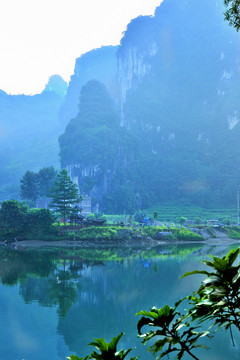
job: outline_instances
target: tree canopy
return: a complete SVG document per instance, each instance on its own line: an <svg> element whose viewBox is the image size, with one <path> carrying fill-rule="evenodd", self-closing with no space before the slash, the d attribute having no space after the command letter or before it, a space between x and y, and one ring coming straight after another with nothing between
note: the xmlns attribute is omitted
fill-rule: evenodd
<svg viewBox="0 0 240 360"><path fill-rule="evenodd" d="M29 234L36 236L40 234L51 234L53 230L53 225L55 218L53 214L50 210L46 209L29 209L25 203L14 200L10 200L2 202L0 210L0 236L13 237Z"/></svg>
<svg viewBox="0 0 240 360"><path fill-rule="evenodd" d="M55 183L50 191L50 195L52 199L50 206L54 208L56 212L60 213L63 218L65 225L67 217L71 214L72 210L72 205L79 203L81 200L79 193L78 186L72 182L71 178L68 175L67 170L63 169L57 176Z"/></svg>
<svg viewBox="0 0 240 360"><path fill-rule="evenodd" d="M44 197L48 197L49 191L53 185L57 175L57 172L52 165L49 167L45 167L39 170L39 172L35 173L31 171L27 171L23 176L20 181L20 192L21 198L28 201L30 205L35 206L38 198Z"/></svg>

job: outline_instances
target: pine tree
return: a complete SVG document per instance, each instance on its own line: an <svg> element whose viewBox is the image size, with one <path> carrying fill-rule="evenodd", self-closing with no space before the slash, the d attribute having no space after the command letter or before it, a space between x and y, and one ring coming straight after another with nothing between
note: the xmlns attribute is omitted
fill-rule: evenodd
<svg viewBox="0 0 240 360"><path fill-rule="evenodd" d="M66 225L66 218L71 214L72 210L72 205L80 202L81 200L78 193L78 189L77 185L73 183L71 179L68 175L66 170L64 169L57 175L57 179L54 185L51 189L49 194L52 199L50 206L54 208L56 212L60 213L62 216L64 221L64 225Z"/></svg>
<svg viewBox="0 0 240 360"><path fill-rule="evenodd" d="M36 201L38 197L39 193L38 188L38 178L37 174L31 171L27 171L24 175L20 181L20 195L22 199L25 199L29 201L31 205L36 206Z"/></svg>

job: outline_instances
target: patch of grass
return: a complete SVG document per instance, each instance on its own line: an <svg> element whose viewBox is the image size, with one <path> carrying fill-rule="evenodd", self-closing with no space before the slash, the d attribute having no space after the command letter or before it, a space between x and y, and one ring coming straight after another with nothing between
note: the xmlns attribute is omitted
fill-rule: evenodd
<svg viewBox="0 0 240 360"><path fill-rule="evenodd" d="M212 238L216 238L216 237L215 233L213 229L214 228L208 227L206 229L209 234L210 234Z"/></svg>
<svg viewBox="0 0 240 360"><path fill-rule="evenodd" d="M236 239L240 239L240 227L227 227L226 226L225 231L229 238Z"/></svg>
<svg viewBox="0 0 240 360"><path fill-rule="evenodd" d="M197 240L204 240L204 238L190 230L183 227L179 228L173 227L175 228L168 228L164 226L158 227L160 226L152 227L144 227L144 232L149 236L153 238L155 238L157 232L166 231L171 232L172 235L170 240L190 240L188 241ZM168 240L168 238L165 239Z"/></svg>
<svg viewBox="0 0 240 360"><path fill-rule="evenodd" d="M71 239L88 240L117 240L118 238L117 233L119 228L122 229L121 227L112 227L108 226L98 227L90 226L92 227L84 228L82 229L77 232L71 231L73 232L67 232L66 236Z"/></svg>

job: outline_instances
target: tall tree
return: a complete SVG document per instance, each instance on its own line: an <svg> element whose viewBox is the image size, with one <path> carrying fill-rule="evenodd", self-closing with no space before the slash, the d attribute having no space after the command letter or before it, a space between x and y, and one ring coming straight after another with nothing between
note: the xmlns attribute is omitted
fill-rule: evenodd
<svg viewBox="0 0 240 360"><path fill-rule="evenodd" d="M36 201L38 197L39 192L38 189L38 175L35 173L31 171L27 171L24 175L20 181L20 195L22 199L28 200L31 204L35 206L36 205Z"/></svg>
<svg viewBox="0 0 240 360"><path fill-rule="evenodd" d="M64 221L64 225L66 225L66 218L71 214L72 210L72 205L80 202L82 197L79 197L79 193L77 185L73 183L71 179L68 175L66 170L64 169L57 175L57 179L54 185L51 189L49 194L52 199L50 206L54 208L56 212L60 213L62 216Z"/></svg>
<svg viewBox="0 0 240 360"><path fill-rule="evenodd" d="M39 170L38 175L37 173L38 178L39 196L47 197L52 186L53 186L57 176L57 172L53 166L49 166L51 167L45 167Z"/></svg>
<svg viewBox="0 0 240 360"><path fill-rule="evenodd" d="M53 186L56 179L57 173L53 166L49 167L45 167L40 169L38 173L35 173L31 171L27 171L23 176L20 181L20 194L22 199L30 201L30 205L36 206L36 200L40 197L47 197L52 186Z"/></svg>

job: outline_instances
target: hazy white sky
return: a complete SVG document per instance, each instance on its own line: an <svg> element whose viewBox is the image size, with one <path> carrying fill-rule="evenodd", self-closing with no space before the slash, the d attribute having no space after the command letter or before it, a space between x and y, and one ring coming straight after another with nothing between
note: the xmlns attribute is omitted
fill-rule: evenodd
<svg viewBox="0 0 240 360"><path fill-rule="evenodd" d="M161 0L0 0L0 89L12 94L32 94L41 92L48 81L50 75L59 74L68 82L73 72L76 58L90 50L105 45L114 45L119 44L122 34L130 20L140 15L148 15L153 14L156 7L160 4Z"/></svg>

